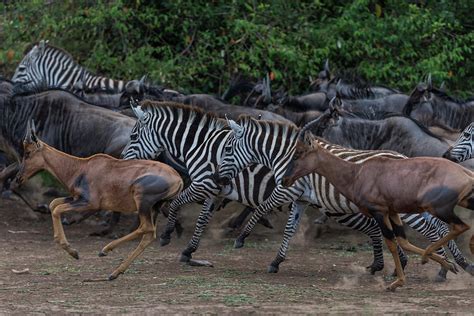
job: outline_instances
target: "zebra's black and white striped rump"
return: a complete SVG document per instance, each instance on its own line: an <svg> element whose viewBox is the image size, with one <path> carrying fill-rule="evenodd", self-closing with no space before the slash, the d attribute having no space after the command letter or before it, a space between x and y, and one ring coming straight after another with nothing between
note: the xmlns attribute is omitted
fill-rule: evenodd
<svg viewBox="0 0 474 316"><path fill-rule="evenodd" d="M60 88L71 90L76 83L81 79L84 89L95 89L99 88L107 91L111 93L118 93L123 91L124 87L124 81L120 80L114 80L106 77L94 75L73 60L72 56L62 49L52 46L43 40L34 45L24 57L17 68L12 78L13 82L18 85L26 86L33 89L42 86Z"/></svg>
<svg viewBox="0 0 474 316"><path fill-rule="evenodd" d="M467 160L473 158L473 142L474 122L467 127L462 131L459 137L453 145L444 153L443 157L455 162L459 163Z"/></svg>

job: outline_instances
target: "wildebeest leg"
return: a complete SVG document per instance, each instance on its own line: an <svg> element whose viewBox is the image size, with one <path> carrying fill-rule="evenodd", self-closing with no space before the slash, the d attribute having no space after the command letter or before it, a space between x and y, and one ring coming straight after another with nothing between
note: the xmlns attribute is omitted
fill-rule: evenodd
<svg viewBox="0 0 474 316"><path fill-rule="evenodd" d="M216 197L211 197L213 198L206 199L197 221L194 233L191 239L186 248L181 255L180 262L184 262L196 266L212 266L212 263L207 261L195 260L191 260L193 254L197 249L199 245L202 234L204 230L207 226L214 212L219 206L222 201L222 198Z"/></svg>
<svg viewBox="0 0 474 316"><path fill-rule="evenodd" d="M2 192L4 190L6 181L11 178L18 172L19 168L19 164L16 162L9 165L0 172L0 192Z"/></svg>
<svg viewBox="0 0 474 316"><path fill-rule="evenodd" d="M112 212L112 214L105 229L94 232L89 235L92 236L105 236L111 233L115 228L119 221L121 217L121 213L119 212Z"/></svg>
<svg viewBox="0 0 474 316"><path fill-rule="evenodd" d="M386 289L394 292L396 288L404 285L406 280L405 276L397 250L397 241L395 233L394 233L388 213L382 215L381 213L375 212L371 212L378 224L380 228L385 239L386 244L392 255L395 265L395 269L397 273L397 279L389 285L390 286Z"/></svg>
<svg viewBox="0 0 474 316"><path fill-rule="evenodd" d="M91 208L88 204L88 202L83 200L73 200L70 198L61 198L53 200L50 204L50 206L53 224L54 236L54 240L75 259L79 259L79 255L77 251L71 247L65 236L63 227L61 221L61 214L68 211L83 211L87 210Z"/></svg>
<svg viewBox="0 0 474 316"><path fill-rule="evenodd" d="M155 238L155 225L151 222L152 214L143 212L139 214L140 221L140 225L137 230L126 236L119 239L114 242L118 242L113 246L118 246L120 243L137 238L137 237L142 236L142 239L136 249L131 252L128 256L110 275L108 279L113 280L117 278L120 274L124 273L129 266L145 249ZM108 244L106 247L113 243ZM115 247L109 249L111 250Z"/></svg>
<svg viewBox="0 0 474 316"><path fill-rule="evenodd" d="M276 257L271 263L268 268L266 272L273 273L277 273L279 269L279 264L285 260L290 240L296 232L302 216L309 203L296 201L291 204L291 211L285 228L283 240Z"/></svg>
<svg viewBox="0 0 474 316"><path fill-rule="evenodd" d="M195 202L206 200L208 197L208 189L199 184L191 183L191 185L184 190L171 202L169 212L167 224L165 230L160 237L160 243L162 247L170 243L171 238L171 234L174 230L177 218L177 214L180 206L190 203Z"/></svg>
<svg viewBox="0 0 474 316"><path fill-rule="evenodd" d="M424 250L411 244L406 238L403 228L403 224L398 214L392 214L390 218L394 225L394 229L397 233L397 239L401 247L405 250L413 252L423 256ZM428 256L431 260L438 262L441 266L450 271L454 273L458 273L457 272L456 266L441 256L437 254L430 253ZM430 246L435 246L434 250L441 247L435 243Z"/></svg>

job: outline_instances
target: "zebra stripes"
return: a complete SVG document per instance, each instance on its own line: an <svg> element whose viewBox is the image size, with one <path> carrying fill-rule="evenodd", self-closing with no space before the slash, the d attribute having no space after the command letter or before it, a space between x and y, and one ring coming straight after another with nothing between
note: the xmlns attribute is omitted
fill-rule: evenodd
<svg viewBox="0 0 474 316"><path fill-rule="evenodd" d="M52 87L72 90L74 85L78 82L82 80L83 89L87 90L100 88L101 90L105 90L111 93L118 93L123 91L125 85L124 81L112 79L92 74L74 61L71 55L63 50L50 45L42 40L31 49L25 56L17 68L12 79L15 84L19 84L30 88L45 87Z"/></svg>
<svg viewBox="0 0 474 316"><path fill-rule="evenodd" d="M192 180L191 189L171 203L170 214L166 230L162 235L162 242L168 242L173 229L178 207L190 201L206 201L199 217L193 237L182 254L182 261L189 261L192 253L197 249L201 234L208 222L219 202L218 193L214 186L205 186L214 181L214 173L226 140L231 132L226 126L225 122L212 116L203 114L200 110L193 109L189 107L165 102L143 103L136 113L139 119L132 131L130 142L124 150L123 155L125 159L153 159L161 152L165 151L186 168ZM276 185L273 176L268 168L261 165L252 165L236 177L229 191L220 192L222 198L226 198L237 201L249 206L255 207L262 203L274 190ZM379 228L371 220L361 214L345 214L339 217L342 224L364 232L371 238L374 246L374 263L370 266L376 271L383 268L382 238ZM298 181L290 190L291 199L295 200L305 192L311 192ZM298 204L293 204L292 208L299 208Z"/></svg>
<svg viewBox="0 0 474 316"><path fill-rule="evenodd" d="M443 156L443 157L455 162L459 163L467 160L473 158L473 142L474 122L467 127L462 131L459 137L456 141L447 151Z"/></svg>
<svg viewBox="0 0 474 316"><path fill-rule="evenodd" d="M300 132L295 127L255 120L250 118L244 118L240 124L230 121L234 135L228 139L224 156L221 164L218 168L219 177L227 182L238 172L247 165L254 163L264 164L270 168L280 168L275 171L276 188L269 198L260 204L236 241L235 247L242 247L245 239L250 233L259 218L270 210L283 204L295 201L292 194L279 184L288 162L295 149L296 136ZM343 195L323 177L317 174L311 174L296 181L298 185L305 188L304 192L295 203L301 207L292 208L285 230L284 239L277 256L270 266L269 272L278 272L279 264L285 259L289 241L295 232L304 209L304 204L309 202L318 204L328 216L340 216L339 222L343 223L349 220L358 221L344 216L360 214L360 218L367 218L359 213L358 208ZM317 141L327 150L343 159L357 163L379 156L384 156L396 159L402 159L407 157L391 151L365 151L349 149L339 146L325 143L320 140L307 140L311 141ZM430 239L438 239L443 236L440 226L430 226L423 216L431 218L429 214L424 215L414 214L402 218L414 218L418 220L410 221L415 229L424 234ZM465 261L456 246L454 245L455 258L460 261L461 266L465 265ZM375 227L380 235L377 223L372 219L366 219L373 221L369 226ZM442 248L439 253L446 256ZM361 225L352 223L353 228ZM289 129L286 131L280 130L283 128Z"/></svg>

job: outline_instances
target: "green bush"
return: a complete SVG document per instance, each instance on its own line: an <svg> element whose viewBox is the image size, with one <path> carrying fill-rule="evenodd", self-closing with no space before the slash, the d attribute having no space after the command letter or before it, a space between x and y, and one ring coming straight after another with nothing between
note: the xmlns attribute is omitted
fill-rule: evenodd
<svg viewBox="0 0 474 316"><path fill-rule="evenodd" d="M474 67L470 60L474 37L471 15L472 1L455 1L355 0L351 2L339 0L323 1L225 1L221 0L207 1L185 0L165 1L58 1L32 0L0 4L2 10L0 36L3 44L0 48L0 73L8 77L12 75L26 48L31 42L46 39L70 52L76 60L91 70L115 78L132 79L147 74L154 80L170 87L196 93L200 92L221 94L226 88L232 74L239 72L251 77L260 78L269 70L275 74L274 86L284 86L294 94L307 90L309 77L317 76L325 59L329 58L332 69L350 69L372 82L385 84L408 92L426 73L431 73L436 83L444 81L452 92L463 96L471 94L474 83L470 79L474 73Z"/></svg>

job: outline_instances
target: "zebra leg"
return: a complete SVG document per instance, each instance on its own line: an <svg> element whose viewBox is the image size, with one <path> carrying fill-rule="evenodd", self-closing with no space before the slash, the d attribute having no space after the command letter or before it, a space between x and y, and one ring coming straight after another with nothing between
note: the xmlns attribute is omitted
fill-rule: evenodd
<svg viewBox="0 0 474 316"><path fill-rule="evenodd" d="M361 232L369 236L371 240L373 249L374 259L372 264L366 267L372 275L376 272L383 270L384 266L382 239L382 234L376 220L368 217L360 213L349 214L336 217L337 222L345 226ZM397 250L403 270L406 267L408 260L402 249L397 244ZM334 216L329 213L325 213L330 216Z"/></svg>
<svg viewBox="0 0 474 316"><path fill-rule="evenodd" d="M177 218L177 214L179 207L185 204L206 200L209 196L207 190L203 185L193 183L180 193L170 204L167 224L165 230L160 237L160 245L163 246L168 245L171 239L171 234L174 230L176 223Z"/></svg>
<svg viewBox="0 0 474 316"><path fill-rule="evenodd" d="M450 240L447 245L447 246L453 257L456 263L461 267L467 272L472 275L474 275L474 265L469 262L462 253L454 240ZM444 222L428 213L425 214L423 214L426 218L429 223L429 225L432 229L436 231L438 237L435 241L430 239L430 241L434 242L445 236L449 233L449 226ZM440 272L445 270L443 267Z"/></svg>
<svg viewBox="0 0 474 316"><path fill-rule="evenodd" d="M211 262L199 260L192 260L192 255L197 249L199 245L202 234L204 230L207 226L214 212L219 206L222 201L221 198L214 197L206 200L197 221L195 230L193 235L188 245L181 255L180 262L184 262L194 266L213 266Z"/></svg>
<svg viewBox="0 0 474 316"><path fill-rule="evenodd" d="M278 207L284 204L293 202L294 198L288 194L288 190L279 185L278 185L267 199L255 209L255 211L243 230L235 241L234 248L242 248L245 242L246 237L248 237L258 221L261 217L265 215L273 209Z"/></svg>
<svg viewBox="0 0 474 316"><path fill-rule="evenodd" d="M428 213L424 213L422 214L400 214L402 220L411 227L427 238L430 242L434 243L447 234L449 230L446 224ZM441 267L434 281L441 282L446 281L447 271L444 267ZM456 261L460 266L464 268L463 265L462 258L466 267L467 263L454 242L454 241L451 242L454 243L454 248L452 251L454 257L454 251L460 255L460 259L459 256ZM448 258L444 248L439 248L436 253L448 260Z"/></svg>
<svg viewBox="0 0 474 316"><path fill-rule="evenodd" d="M291 211L285 228L284 237L276 258L272 261L268 268L267 272L272 273L277 273L279 270L279 264L285 260L287 251L288 250L289 242L294 235L300 222L302 216L309 203L299 202L296 201L291 204Z"/></svg>

